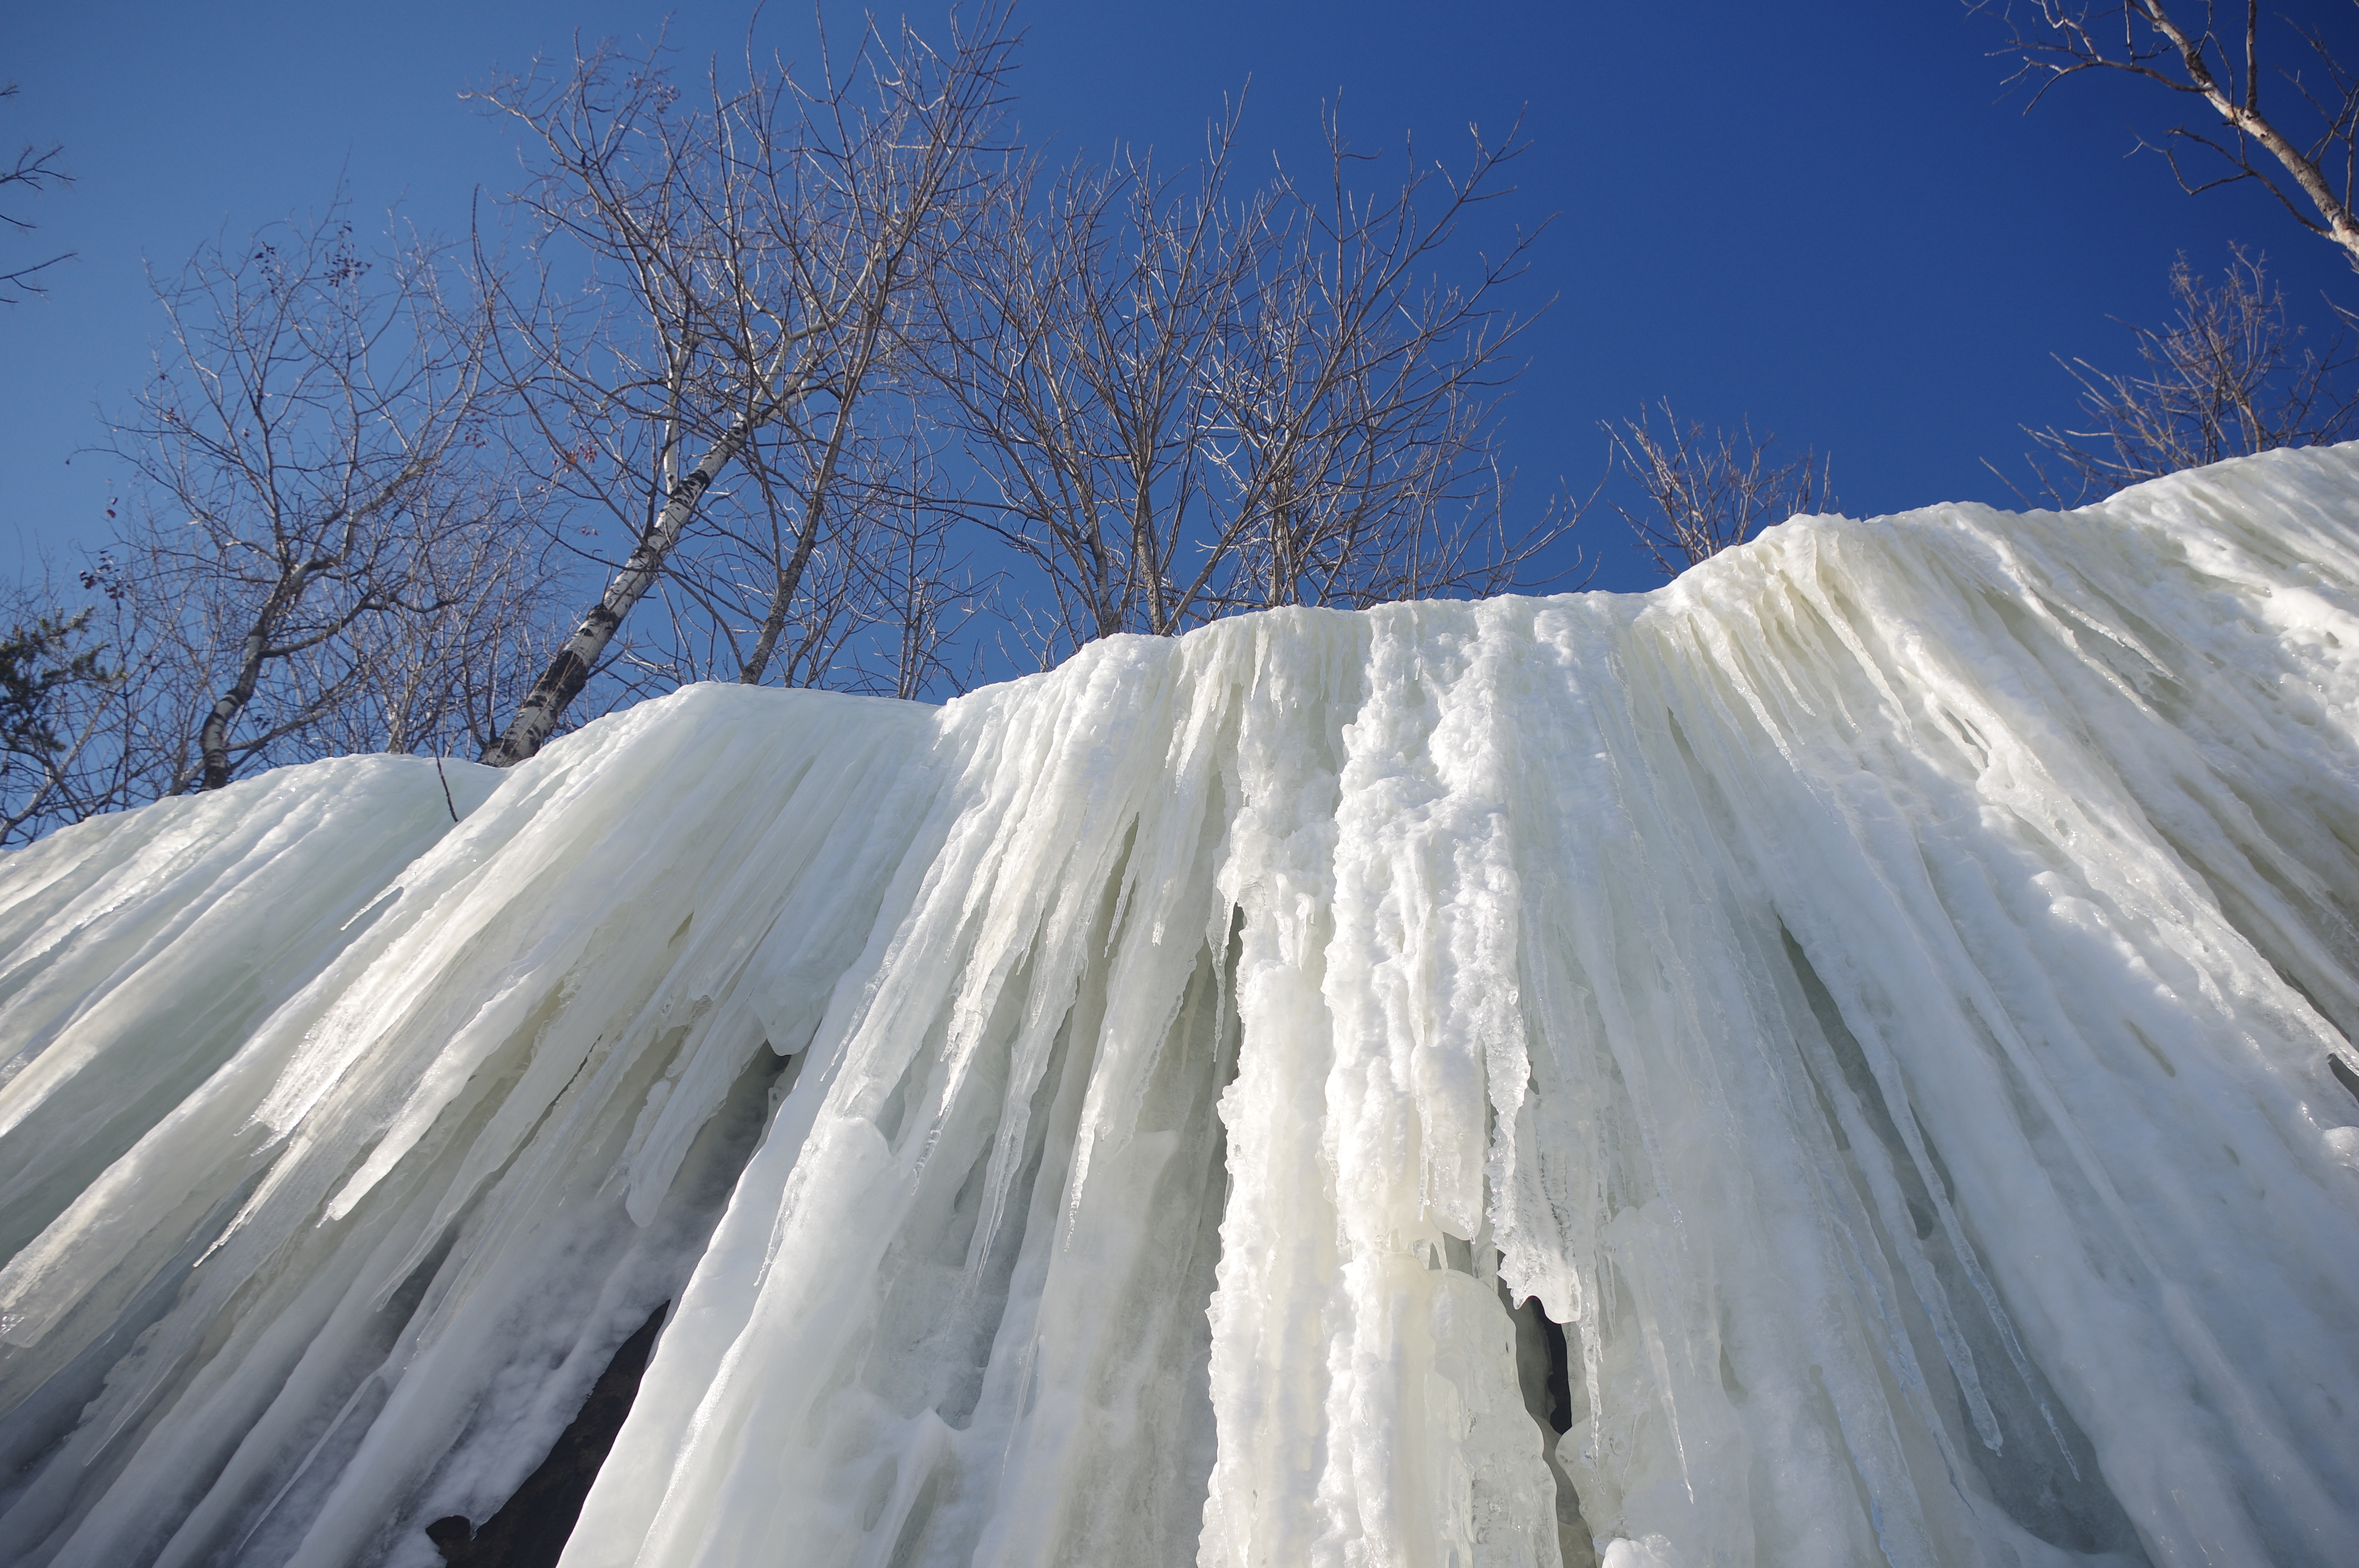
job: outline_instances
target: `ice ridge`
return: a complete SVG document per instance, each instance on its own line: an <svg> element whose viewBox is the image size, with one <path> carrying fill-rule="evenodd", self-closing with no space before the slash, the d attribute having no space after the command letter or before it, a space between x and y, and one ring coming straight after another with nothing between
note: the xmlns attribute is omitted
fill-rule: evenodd
<svg viewBox="0 0 2359 1568"><path fill-rule="evenodd" d="M491 1518L544 1457L620 1346L669 1302L651 1362L564 1552L565 1568L752 1568L756 1564L1790 1565L2343 1564L2359 1530L2359 446L2223 462L2060 514L1948 505L1873 521L1799 518L1652 592L1258 614L1173 640L1111 638L1054 670L936 708L707 686L592 724L508 774L451 767L457 825L430 763L343 758L65 829L0 865L0 1561L28 1565L435 1563L429 1521Z"/></svg>

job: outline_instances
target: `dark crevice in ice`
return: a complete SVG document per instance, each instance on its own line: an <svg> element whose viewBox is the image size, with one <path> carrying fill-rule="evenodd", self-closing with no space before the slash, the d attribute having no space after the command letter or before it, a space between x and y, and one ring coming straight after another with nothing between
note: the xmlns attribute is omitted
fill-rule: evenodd
<svg viewBox="0 0 2359 1568"><path fill-rule="evenodd" d="M471 1568L555 1568L594 1480L633 1403L669 1302L665 1302L619 1347L546 1459L479 1530L463 1514L440 1518L424 1528L445 1563Z"/></svg>
<svg viewBox="0 0 2359 1568"><path fill-rule="evenodd" d="M633 1403L658 1332L747 1164L766 1139L782 1101L799 1077L804 1057L781 1058L756 1044L726 1095L690 1144L649 1231L677 1238L667 1274L645 1275L649 1260L624 1239L606 1284L635 1279L626 1305L634 1314L658 1301L647 1320L618 1348L539 1466L477 1530L466 1515L449 1515L425 1528L445 1562L491 1568L555 1563ZM464 1437L445 1459L446 1476L472 1476L497 1465L516 1406L478 1411L488 1447ZM621 1217L616 1195L617 1238L637 1234L637 1227ZM558 1488L570 1459L572 1466L571 1495ZM447 1507L460 1498L446 1496L431 1499Z"/></svg>
<svg viewBox="0 0 2359 1568"><path fill-rule="evenodd" d="M1557 1441L1571 1430L1583 1411L1576 1404L1572 1385L1571 1346L1564 1326L1546 1315L1537 1296L1516 1307L1503 1282L1499 1294L1515 1323L1517 1373L1527 1411L1543 1432L1541 1450L1554 1484L1559 1549L1564 1568L1593 1568L1599 1561L1575 1485L1557 1453Z"/></svg>
<svg viewBox="0 0 2359 1568"><path fill-rule="evenodd" d="M1541 1314L1542 1332L1548 1354L1547 1389L1549 1403L1548 1422L1552 1432L1561 1437L1571 1426L1571 1404L1569 1348L1563 1326Z"/></svg>

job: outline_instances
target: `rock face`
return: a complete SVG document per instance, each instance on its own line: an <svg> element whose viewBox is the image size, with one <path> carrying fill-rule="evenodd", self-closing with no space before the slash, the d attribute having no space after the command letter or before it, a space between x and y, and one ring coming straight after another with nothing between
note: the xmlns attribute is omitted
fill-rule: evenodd
<svg viewBox="0 0 2359 1568"><path fill-rule="evenodd" d="M543 1463L479 1530L463 1515L448 1516L426 1525L426 1535L451 1568L555 1568L575 1525L583 1502L635 1400L666 1308L660 1306L617 1350Z"/></svg>
<svg viewBox="0 0 2359 1568"><path fill-rule="evenodd" d="M1127 638L943 708L702 687L589 727L507 774L454 769L455 827L430 762L345 758L79 827L0 864L0 1561L24 1564L544 1563L936 1564L2341 1563L2359 1525L2359 452L2335 449L2223 463L2062 515L1949 506L1873 522L1800 518L1650 594L1269 613L1166 642Z"/></svg>

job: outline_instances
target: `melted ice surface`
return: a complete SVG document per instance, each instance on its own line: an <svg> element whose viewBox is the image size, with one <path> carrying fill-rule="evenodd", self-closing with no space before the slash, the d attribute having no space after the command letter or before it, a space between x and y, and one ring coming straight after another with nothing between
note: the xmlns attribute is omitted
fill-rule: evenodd
<svg viewBox="0 0 2359 1568"><path fill-rule="evenodd" d="M1871 522L1799 518L1651 593L1256 615L1172 641L1125 638L943 708L703 687L591 726L508 775L385 758L316 763L67 830L0 866L0 1560L27 1564L433 1563L425 1521L497 1509L655 1304L674 1303L636 1403L565 1553L567 1568L760 1564L1782 1564L2343 1563L2359 1534L2359 1102L2333 1075L2359 1007L2359 448L2223 463L2062 515L1946 506ZM1564 1325L1552 1421L1548 1324Z"/></svg>

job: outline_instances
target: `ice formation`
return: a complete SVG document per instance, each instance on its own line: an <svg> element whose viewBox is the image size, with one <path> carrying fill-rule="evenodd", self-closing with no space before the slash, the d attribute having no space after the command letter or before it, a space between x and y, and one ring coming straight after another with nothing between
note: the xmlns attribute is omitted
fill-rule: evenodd
<svg viewBox="0 0 2359 1568"><path fill-rule="evenodd" d="M1769 1565L2345 1564L2359 1542L2359 446L2223 463L2062 515L1949 506L1870 522L1800 518L1652 593L1266 613L1172 640L1112 639L1057 669L938 708L703 687L590 726L506 776L379 757L317 763L61 832L0 862L0 1559L23 1565L434 1563L429 1520L490 1516L539 1461L619 1344L670 1303L644 1383L565 1552L566 1568L774 1564Z"/></svg>

